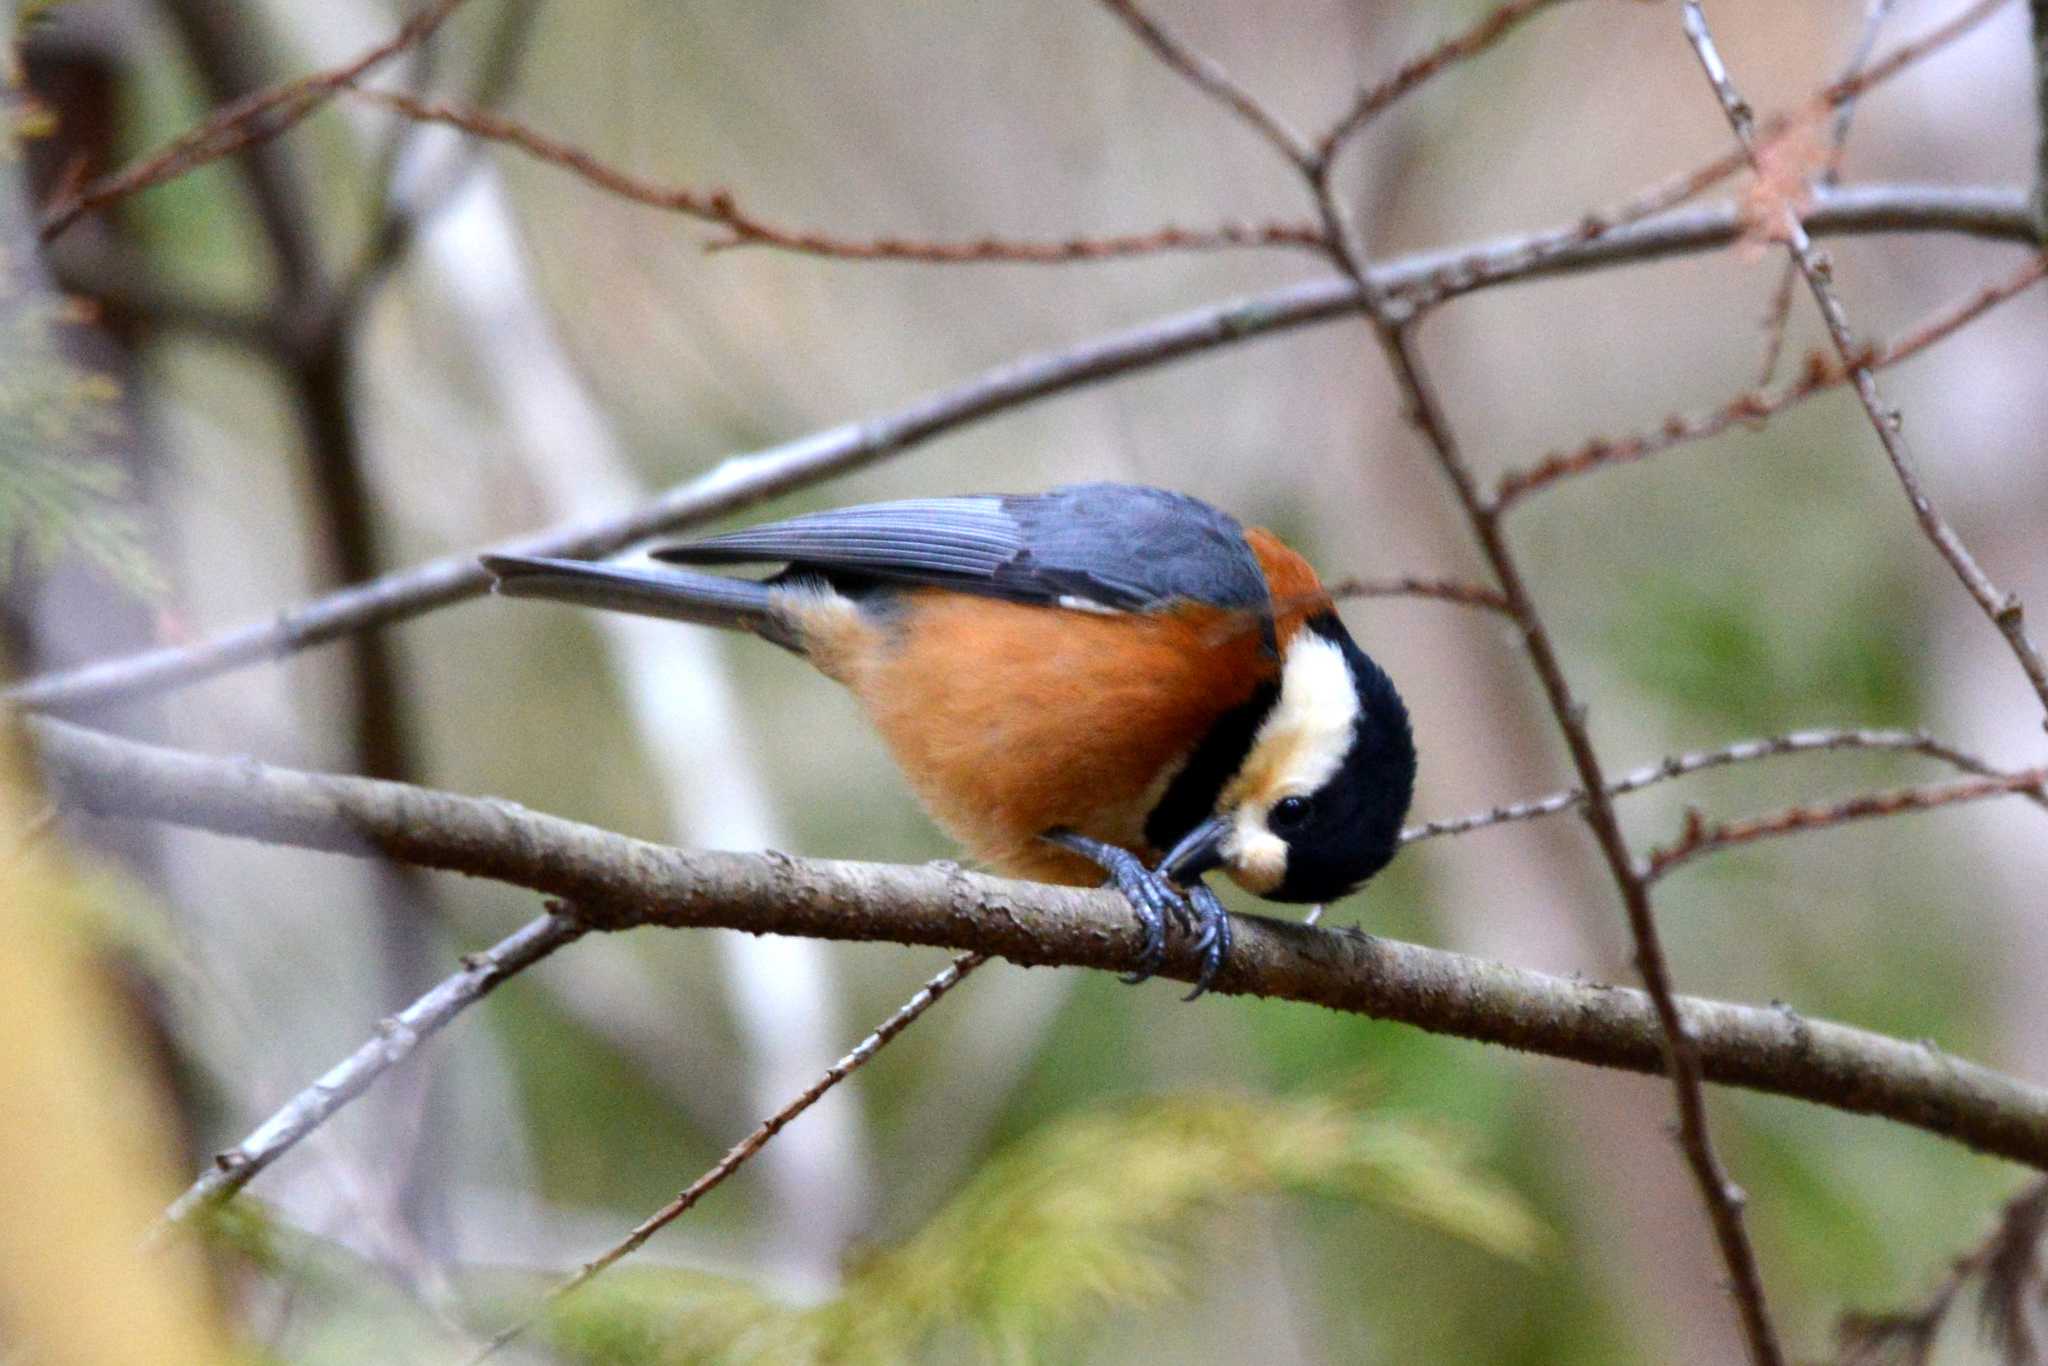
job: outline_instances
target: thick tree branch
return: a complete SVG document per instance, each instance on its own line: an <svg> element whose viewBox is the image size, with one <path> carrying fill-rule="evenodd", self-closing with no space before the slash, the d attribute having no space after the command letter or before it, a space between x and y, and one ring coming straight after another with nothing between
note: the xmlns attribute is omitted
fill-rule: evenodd
<svg viewBox="0 0 2048 1366"><path fill-rule="evenodd" d="M54 795L70 807L107 816L152 819L244 838L363 857L383 857L505 882L566 900L590 929L663 925L928 945L1004 957L1020 964L1130 970L1141 953L1140 934L1126 904L1112 892L1026 884L971 874L950 865L894 866L672 849L495 801L358 778L319 775L141 745L47 720L30 721ZM1545 975L1452 952L1259 917L1239 917L1236 946L1216 990L1308 1002L1535 1053L1651 1074L1663 1067L1659 1024L1643 992ZM1679 1004L1709 1080L1885 1117L2048 1171L2048 1092L1921 1045L1774 1010L1688 998ZM1201 965L1186 936L1174 935L1162 975L1191 982Z"/></svg>

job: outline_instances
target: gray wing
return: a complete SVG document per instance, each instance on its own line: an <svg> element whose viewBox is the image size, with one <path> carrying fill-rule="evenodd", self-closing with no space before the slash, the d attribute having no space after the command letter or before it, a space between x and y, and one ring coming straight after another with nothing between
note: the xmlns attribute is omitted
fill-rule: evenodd
<svg viewBox="0 0 2048 1366"><path fill-rule="evenodd" d="M1103 483L1062 487L1042 495L991 495L902 501L831 510L650 551L655 558L678 563L773 563L898 583L938 586L1025 602L1053 604L1076 600L1118 610L1141 611L1190 600L1235 607L1261 607L1269 599L1263 574L1235 519L1192 497L1146 486Z"/></svg>

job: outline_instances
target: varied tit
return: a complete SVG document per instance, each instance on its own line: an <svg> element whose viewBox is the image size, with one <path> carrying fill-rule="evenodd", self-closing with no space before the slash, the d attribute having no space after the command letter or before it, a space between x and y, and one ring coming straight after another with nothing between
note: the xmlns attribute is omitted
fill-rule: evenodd
<svg viewBox="0 0 2048 1366"><path fill-rule="evenodd" d="M1203 961L1193 996L1208 988L1230 950L1229 917L1199 876L1218 867L1251 893L1280 902L1317 903L1346 895L1389 863L1411 798L1416 761L1407 712L1391 680L1351 639L1312 568L1278 539L1191 497L1154 488L1098 482L1041 493L924 499L838 509L652 550L650 566L499 556L484 558L501 594L540 597L748 631L802 656L857 696L931 815L978 859L1010 876L1085 886L1106 874L1136 910L1145 934L1139 981L1161 964L1169 915L1194 935ZM750 563L785 566L762 581L669 566Z"/></svg>

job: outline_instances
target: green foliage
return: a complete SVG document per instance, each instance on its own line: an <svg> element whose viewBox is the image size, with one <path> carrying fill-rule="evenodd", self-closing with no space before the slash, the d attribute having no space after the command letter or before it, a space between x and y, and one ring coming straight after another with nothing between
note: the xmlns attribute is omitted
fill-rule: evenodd
<svg viewBox="0 0 2048 1366"><path fill-rule="evenodd" d="M19 0L16 12L16 32L26 32L31 26L49 20L60 6L68 0Z"/></svg>
<svg viewBox="0 0 2048 1366"><path fill-rule="evenodd" d="M894 1362L919 1354L1027 1362L1112 1311L1158 1306L1178 1294L1203 1221L1234 1199L1279 1193L1374 1204L1503 1257L1531 1259L1544 1244L1545 1233L1518 1197L1469 1165L1453 1141L1412 1123L1357 1112L1324 1097L1282 1101L1202 1092L1115 1106L1047 1125L989 1161L921 1231L856 1267L838 1298L810 1308L781 1307L744 1284L696 1273L644 1270L610 1276L563 1302L549 1322L559 1348L592 1366L687 1362Z"/></svg>
<svg viewBox="0 0 2048 1366"><path fill-rule="evenodd" d="M1790 631L1772 617L1777 608L1768 583L1701 584L1696 578L1668 574L1642 584L1625 629L1614 640L1614 656L1640 686L1695 719L1762 733L1814 718L1855 717L1867 724L1901 724L1920 713L1910 619L1882 602L1882 586L1839 602L1804 629Z"/></svg>
<svg viewBox="0 0 2048 1366"><path fill-rule="evenodd" d="M0 275L0 582L19 563L32 568L49 566L67 553L79 554L131 590L145 594L160 593L162 584L144 547L137 515L125 499L128 484L123 470L102 455L99 448L120 433L119 391L111 379L82 371L63 355L56 340L54 309L9 297L5 277Z"/></svg>

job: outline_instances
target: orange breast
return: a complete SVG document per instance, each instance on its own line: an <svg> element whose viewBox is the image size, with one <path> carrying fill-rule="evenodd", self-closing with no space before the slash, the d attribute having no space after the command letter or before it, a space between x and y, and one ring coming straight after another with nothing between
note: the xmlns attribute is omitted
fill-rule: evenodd
<svg viewBox="0 0 2048 1366"><path fill-rule="evenodd" d="M1245 701L1274 670L1255 621L1217 608L1193 605L1156 614L1111 615L1015 604L938 590L920 590L903 598L903 617L842 677L862 701L932 816L979 859L1010 875L1082 885L1100 882L1102 870L1037 838L1061 825L1148 855L1143 824L1179 765L1220 715Z"/></svg>

